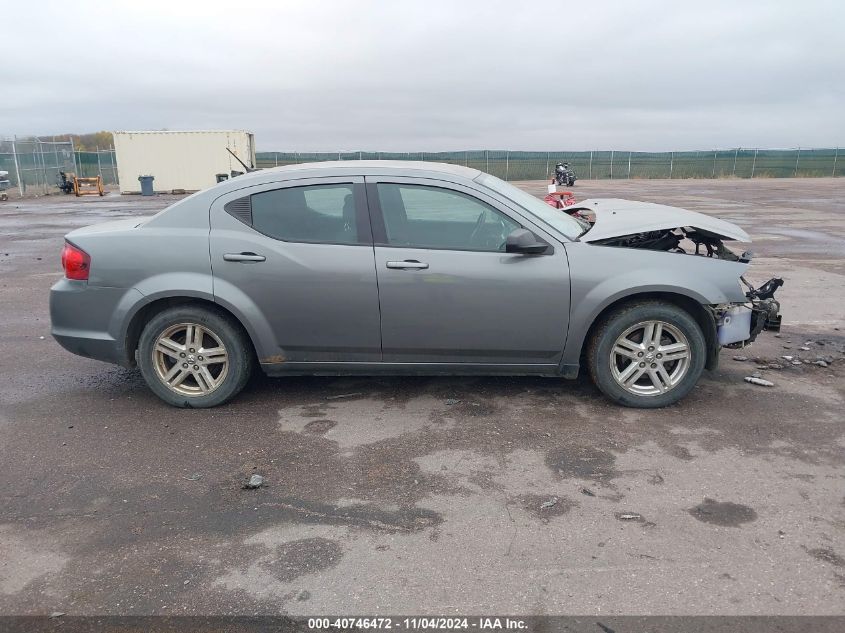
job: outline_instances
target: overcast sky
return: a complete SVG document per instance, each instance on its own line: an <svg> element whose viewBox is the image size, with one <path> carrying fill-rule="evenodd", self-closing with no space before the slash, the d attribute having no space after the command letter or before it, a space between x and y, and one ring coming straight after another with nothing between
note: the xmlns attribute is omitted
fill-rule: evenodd
<svg viewBox="0 0 845 633"><path fill-rule="evenodd" d="M235 1L60 2L5 0L0 7L0 135L148 129L247 129L255 132L259 151L522 149L568 149L667 150L742 147L845 147L845 3L836 0L656 2L644 1L597 2L428 0L239 2Z"/></svg>

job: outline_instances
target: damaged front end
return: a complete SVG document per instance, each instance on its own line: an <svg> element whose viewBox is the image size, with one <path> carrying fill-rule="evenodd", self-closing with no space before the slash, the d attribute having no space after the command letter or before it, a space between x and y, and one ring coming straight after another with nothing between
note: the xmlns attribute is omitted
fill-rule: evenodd
<svg viewBox="0 0 845 633"><path fill-rule="evenodd" d="M599 246L659 251L749 264L754 255L747 250L738 255L725 245L723 240L751 241L746 232L730 222L688 210L656 204L623 200L589 200L565 210L576 217L587 227L580 241ZM755 289L742 275L740 281L747 289L745 296L748 301L707 306L715 321L718 346L738 349L750 343L764 330L778 331L781 325L780 304L773 295L785 282L780 278L773 278Z"/></svg>

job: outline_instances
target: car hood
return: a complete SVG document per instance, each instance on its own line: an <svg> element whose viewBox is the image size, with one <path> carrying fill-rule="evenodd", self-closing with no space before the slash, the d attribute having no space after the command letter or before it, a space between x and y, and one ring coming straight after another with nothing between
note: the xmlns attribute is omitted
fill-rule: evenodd
<svg viewBox="0 0 845 633"><path fill-rule="evenodd" d="M658 204L620 199L589 199L568 208L567 212L582 210L595 216L595 222L590 230L579 238L581 242L591 242L639 233L680 228L692 228L715 235L723 239L751 242L749 235L742 229L733 223L690 210Z"/></svg>

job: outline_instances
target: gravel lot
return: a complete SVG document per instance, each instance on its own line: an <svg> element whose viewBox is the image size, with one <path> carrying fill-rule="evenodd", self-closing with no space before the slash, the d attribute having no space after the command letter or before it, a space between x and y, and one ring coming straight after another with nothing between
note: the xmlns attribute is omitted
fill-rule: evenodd
<svg viewBox="0 0 845 633"><path fill-rule="evenodd" d="M674 204L722 216L745 227L755 240L752 282L782 275L784 326L781 336L765 335L748 350L722 352L722 362L681 405L658 411L624 410L608 404L588 382L533 378L259 378L230 406L207 411L169 409L148 392L139 374L68 354L49 337L48 288L61 274L58 259L64 232L102 220L149 215L175 199L129 197L12 199L0 205L0 614L340 614L561 613L642 614L845 614L845 434L842 411L845 404L845 179L741 180L578 182L576 196L632 198ZM759 370L775 387L757 387L742 381L760 365L784 364L784 368ZM240 488L253 472L265 476L267 485L255 491ZM545 183L522 183L539 195ZM783 354L809 362L789 365ZM829 368L811 364L827 356Z"/></svg>

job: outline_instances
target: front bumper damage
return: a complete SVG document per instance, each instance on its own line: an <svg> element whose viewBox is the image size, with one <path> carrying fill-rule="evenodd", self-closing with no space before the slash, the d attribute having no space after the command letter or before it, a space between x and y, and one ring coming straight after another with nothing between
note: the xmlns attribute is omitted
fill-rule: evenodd
<svg viewBox="0 0 845 633"><path fill-rule="evenodd" d="M719 346L733 349L740 348L753 342L763 330L779 331L781 326L780 304L774 297L775 293L785 282L780 278L773 278L755 289L744 277L740 279L748 289L746 293L747 303L715 306L714 312Z"/></svg>

